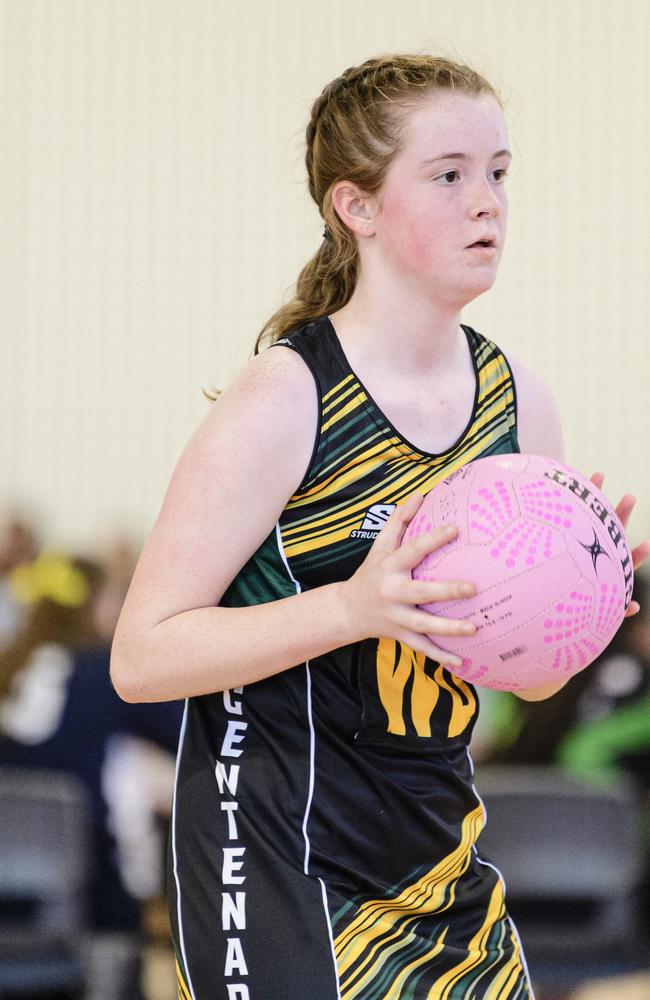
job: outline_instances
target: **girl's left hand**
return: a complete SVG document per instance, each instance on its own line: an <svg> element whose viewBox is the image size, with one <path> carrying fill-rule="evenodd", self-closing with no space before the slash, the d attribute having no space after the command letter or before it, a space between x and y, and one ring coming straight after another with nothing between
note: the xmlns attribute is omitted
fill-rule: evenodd
<svg viewBox="0 0 650 1000"><path fill-rule="evenodd" d="M633 495L626 494L615 509L616 513L624 528L626 527L637 498ZM634 571L650 556L650 540L646 540L632 550L633 567ZM604 473L596 472L591 476L591 482L601 491L604 480ZM639 612L641 606L635 601L631 601L624 617L629 617Z"/></svg>

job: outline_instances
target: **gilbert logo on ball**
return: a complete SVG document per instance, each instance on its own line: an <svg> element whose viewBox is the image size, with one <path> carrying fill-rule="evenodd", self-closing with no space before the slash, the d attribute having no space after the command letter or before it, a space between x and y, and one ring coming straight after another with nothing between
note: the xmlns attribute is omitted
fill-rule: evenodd
<svg viewBox="0 0 650 1000"><path fill-rule="evenodd" d="M515 453L478 459L454 472L429 492L405 533L404 541L447 523L458 526L458 536L426 557L413 571L413 578L448 580L467 579L474 583L478 593L471 598L430 603L423 608L438 616L470 619L478 627L474 636L431 636L433 642L463 658L463 667L454 668L454 674L471 683L495 689L516 691L556 683L587 667L610 642L622 622L632 594L633 578L632 557L623 526L604 495L576 470L542 456Z"/></svg>

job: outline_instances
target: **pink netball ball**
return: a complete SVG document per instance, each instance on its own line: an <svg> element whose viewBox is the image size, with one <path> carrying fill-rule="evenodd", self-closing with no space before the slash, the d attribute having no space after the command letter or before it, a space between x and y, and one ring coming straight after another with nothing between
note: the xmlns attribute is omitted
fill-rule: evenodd
<svg viewBox="0 0 650 1000"><path fill-rule="evenodd" d="M516 453L480 458L455 471L429 492L405 533L404 541L448 523L458 526L457 538L428 555L412 572L414 579L469 580L478 588L476 596L424 605L424 609L438 616L470 619L478 627L474 636L430 636L435 644L463 658L463 665L452 672L470 683L494 689L516 691L559 682L587 667L611 641L622 622L633 591L632 556L622 524L606 498L590 481L574 469L542 456Z"/></svg>

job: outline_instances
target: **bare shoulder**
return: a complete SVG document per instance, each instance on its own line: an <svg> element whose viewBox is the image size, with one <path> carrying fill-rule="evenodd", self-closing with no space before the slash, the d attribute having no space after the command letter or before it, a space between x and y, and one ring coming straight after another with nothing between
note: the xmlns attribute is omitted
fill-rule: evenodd
<svg viewBox="0 0 650 1000"><path fill-rule="evenodd" d="M188 441L173 472L157 518L142 551L118 623L116 637L145 631L164 619L189 609L216 605L230 582L271 532L287 502L301 482L309 466L318 425L318 401L313 376L301 358L291 348L275 347L250 360L213 404Z"/></svg>
<svg viewBox="0 0 650 1000"><path fill-rule="evenodd" d="M190 440L184 454L190 462L214 463L214 471L219 469L222 486L225 490L240 477L238 470L248 471L260 485L268 478L271 495L287 499L303 479L312 452L317 425L318 401L314 379L306 364L295 351L284 346L265 351L249 360L213 404Z"/></svg>
<svg viewBox="0 0 650 1000"><path fill-rule="evenodd" d="M304 478L313 449L318 419L318 399L314 379L306 364L296 352L286 347L274 347L250 359L214 403L188 443L179 463L179 474L183 465L189 466L195 476L211 476L211 482L219 484L219 497L238 497L247 484L255 485L255 496L263 492L271 508L279 512ZM252 494L248 499L248 506L257 506L260 502Z"/></svg>
<svg viewBox="0 0 650 1000"><path fill-rule="evenodd" d="M564 458L564 444L560 413L555 393L546 379L518 356L509 351L506 356L511 368L515 384L517 400L517 431L521 452L545 455L562 461Z"/></svg>
<svg viewBox="0 0 650 1000"><path fill-rule="evenodd" d="M290 399L292 406L313 408L316 401L314 380L306 364L295 351L287 347L275 347L266 350L250 359L242 368L230 384L221 394L216 402L223 408L224 402L229 406L235 406L244 401L248 404L253 403L280 408L284 413L291 410L287 405L287 399ZM218 411L216 403L211 410Z"/></svg>

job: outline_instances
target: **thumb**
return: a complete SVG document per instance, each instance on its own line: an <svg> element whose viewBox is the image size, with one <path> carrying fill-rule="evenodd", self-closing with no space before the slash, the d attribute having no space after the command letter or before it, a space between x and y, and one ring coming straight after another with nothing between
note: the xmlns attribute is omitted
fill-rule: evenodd
<svg viewBox="0 0 650 1000"><path fill-rule="evenodd" d="M414 492L401 504L396 507L381 530L375 544L387 551L396 551L400 546L408 525L417 512L424 498L423 494Z"/></svg>

